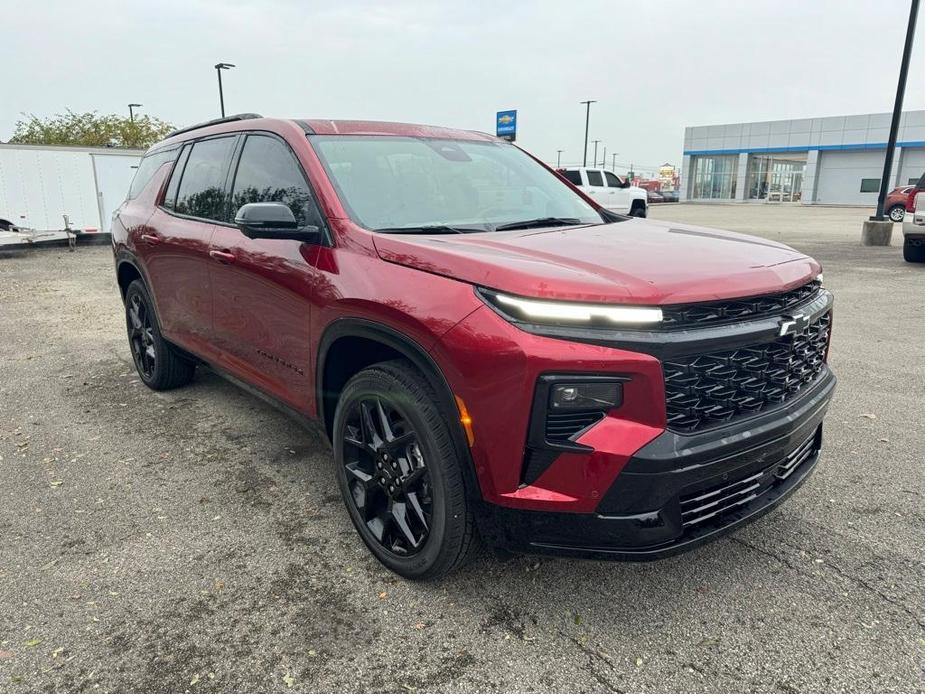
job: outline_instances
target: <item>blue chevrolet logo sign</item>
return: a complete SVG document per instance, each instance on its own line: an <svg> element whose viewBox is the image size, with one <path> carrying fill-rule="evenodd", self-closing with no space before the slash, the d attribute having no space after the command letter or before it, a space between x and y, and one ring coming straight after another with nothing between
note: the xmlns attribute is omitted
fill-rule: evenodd
<svg viewBox="0 0 925 694"><path fill-rule="evenodd" d="M496 135L514 142L516 138L517 120L517 110L509 110L497 112L496 119Z"/></svg>

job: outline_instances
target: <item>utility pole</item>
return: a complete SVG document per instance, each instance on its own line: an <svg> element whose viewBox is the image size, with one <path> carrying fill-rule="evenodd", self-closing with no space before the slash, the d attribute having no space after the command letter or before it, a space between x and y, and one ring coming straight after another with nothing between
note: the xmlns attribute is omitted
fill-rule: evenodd
<svg viewBox="0 0 925 694"><path fill-rule="evenodd" d="M596 100L586 100L579 103L586 105L586 122L584 140L584 149L583 166L587 167L587 156L588 142L589 128L590 106L592 103L596 103Z"/></svg>
<svg viewBox="0 0 925 694"><path fill-rule="evenodd" d="M218 78L218 82L220 101L221 118L225 118L225 110L223 97L222 76L221 74L223 70L227 70L236 66L233 64L221 62L214 66L216 70Z"/></svg>
<svg viewBox="0 0 925 694"><path fill-rule="evenodd" d="M134 103L129 103L128 106L130 113L130 121L133 122L134 120L134 114L133 109L135 108L139 108L143 105L142 104Z"/></svg>
<svg viewBox="0 0 925 694"><path fill-rule="evenodd" d="M603 152L601 162L601 166L602 168L606 168L606 156L607 152L606 147L606 145L603 149Z"/></svg>
<svg viewBox="0 0 925 694"><path fill-rule="evenodd" d="M595 140L593 141L594 147L594 160L592 166L595 167L597 166L597 160L598 144L602 141L600 140Z"/></svg>
<svg viewBox="0 0 925 694"><path fill-rule="evenodd" d="M915 31L919 0L912 0L897 88L890 131L876 213L871 219L880 221L884 220L884 206L887 193L892 187L890 177L895 147L901 115Z"/></svg>
<svg viewBox="0 0 925 694"><path fill-rule="evenodd" d="M616 157L619 153L612 153L612 169L611 169L615 174L616 170Z"/></svg>
<svg viewBox="0 0 925 694"><path fill-rule="evenodd" d="M559 149L558 151L557 149L557 169L562 167L561 166L561 153L566 150Z"/></svg>
<svg viewBox="0 0 925 694"><path fill-rule="evenodd" d="M908 71L913 44L918 10L919 0L911 0L910 12L901 63L883 172L875 215L863 223L862 232L862 245L881 246L890 246L893 223L884 216L885 199L891 186L890 178L899 124L901 116Z"/></svg>

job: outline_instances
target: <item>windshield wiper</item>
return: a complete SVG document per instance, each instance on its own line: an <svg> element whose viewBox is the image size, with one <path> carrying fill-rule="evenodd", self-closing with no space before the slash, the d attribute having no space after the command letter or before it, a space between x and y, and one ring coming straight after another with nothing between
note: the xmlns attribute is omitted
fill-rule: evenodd
<svg viewBox="0 0 925 694"><path fill-rule="evenodd" d="M400 233L411 234L438 234L484 232L488 230L484 228L472 227L461 227L446 225L429 225L431 226L411 227L385 228L374 229L376 232L394 234Z"/></svg>
<svg viewBox="0 0 925 694"><path fill-rule="evenodd" d="M547 217L501 224L495 227L495 231L513 230L545 227L580 225L582 220L575 218Z"/></svg>

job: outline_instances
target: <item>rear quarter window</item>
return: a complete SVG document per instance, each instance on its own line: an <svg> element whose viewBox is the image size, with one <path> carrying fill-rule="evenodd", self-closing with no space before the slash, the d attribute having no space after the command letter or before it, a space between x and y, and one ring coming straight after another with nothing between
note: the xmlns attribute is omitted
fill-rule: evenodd
<svg viewBox="0 0 925 694"><path fill-rule="evenodd" d="M168 150L162 150L146 155L140 162L133 179L128 194L127 199L134 199L145 188L159 168L164 164L169 162L173 162L177 154L177 148L173 148Z"/></svg>

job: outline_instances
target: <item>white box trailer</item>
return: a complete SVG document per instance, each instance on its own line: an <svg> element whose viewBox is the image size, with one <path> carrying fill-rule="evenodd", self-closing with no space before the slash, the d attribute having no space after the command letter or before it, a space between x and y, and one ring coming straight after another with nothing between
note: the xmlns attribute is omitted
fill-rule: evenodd
<svg viewBox="0 0 925 694"><path fill-rule="evenodd" d="M10 144L0 144L0 219L7 220L21 229L19 241L66 239L64 215L68 216L71 229L78 233L109 233L112 213L124 200L144 150ZM0 242L11 243L8 232Z"/></svg>

